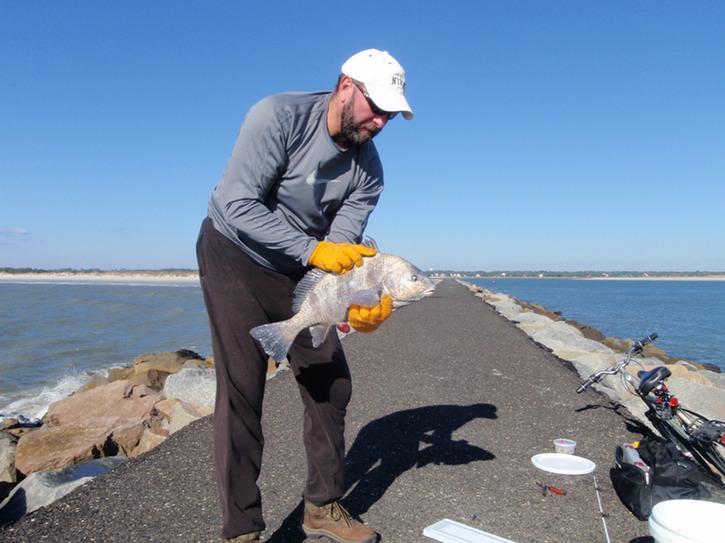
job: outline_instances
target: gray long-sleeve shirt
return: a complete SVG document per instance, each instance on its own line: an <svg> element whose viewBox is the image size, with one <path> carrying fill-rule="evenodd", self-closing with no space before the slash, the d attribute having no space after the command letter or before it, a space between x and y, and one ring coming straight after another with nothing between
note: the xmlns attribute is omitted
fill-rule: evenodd
<svg viewBox="0 0 725 543"><path fill-rule="evenodd" d="M290 93L275 95L264 99L251 108L242 125L226 169L209 202L209 214L216 228L260 264L273 270L288 273L304 270L319 240L359 243L370 215L383 189L383 174L381 162L374 144L356 145L345 151L336 146L328 132L326 118L331 92L315 93Z"/></svg>

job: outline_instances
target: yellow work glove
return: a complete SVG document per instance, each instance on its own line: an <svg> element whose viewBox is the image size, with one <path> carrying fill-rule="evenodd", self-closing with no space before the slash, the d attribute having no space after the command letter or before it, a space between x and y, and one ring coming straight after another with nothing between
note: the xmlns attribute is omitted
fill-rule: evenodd
<svg viewBox="0 0 725 543"><path fill-rule="evenodd" d="M393 308L392 298L386 294L381 299L377 305L372 307L368 307L357 305L349 305L348 322L356 331L364 333L373 332L391 315Z"/></svg>
<svg viewBox="0 0 725 543"><path fill-rule="evenodd" d="M369 256L373 256L378 252L374 249L363 245L347 243L337 243L325 241L320 241L310 257L309 264L325 271L340 274L344 273L350 270L355 266L361 266L363 263L363 257Z"/></svg>

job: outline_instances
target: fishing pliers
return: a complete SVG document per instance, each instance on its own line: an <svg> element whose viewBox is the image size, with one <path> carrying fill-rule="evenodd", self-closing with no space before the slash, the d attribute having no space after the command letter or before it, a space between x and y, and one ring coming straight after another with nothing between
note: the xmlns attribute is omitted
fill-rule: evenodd
<svg viewBox="0 0 725 543"><path fill-rule="evenodd" d="M558 488L547 485L538 481L535 483L541 488L541 492L542 496L546 496L547 495L547 491L550 491L556 494L561 495L566 495L566 491Z"/></svg>

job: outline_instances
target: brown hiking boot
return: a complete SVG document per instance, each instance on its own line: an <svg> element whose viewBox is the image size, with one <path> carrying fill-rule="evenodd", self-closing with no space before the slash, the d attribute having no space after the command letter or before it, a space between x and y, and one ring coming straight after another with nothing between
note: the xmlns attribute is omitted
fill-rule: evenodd
<svg viewBox="0 0 725 543"><path fill-rule="evenodd" d="M322 506L317 506L305 500L304 518L302 528L306 536L312 538L326 537L336 543L373 543L377 541L377 534L362 523L354 519L350 515L339 502L335 501Z"/></svg>
<svg viewBox="0 0 725 543"><path fill-rule="evenodd" d="M224 539L224 543L261 543L260 535L258 531L253 533L240 535L233 538L228 539Z"/></svg>

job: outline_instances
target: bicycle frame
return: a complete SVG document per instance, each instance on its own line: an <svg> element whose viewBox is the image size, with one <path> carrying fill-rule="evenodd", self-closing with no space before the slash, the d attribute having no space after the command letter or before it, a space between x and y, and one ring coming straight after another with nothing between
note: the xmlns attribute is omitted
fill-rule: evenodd
<svg viewBox="0 0 725 543"><path fill-rule="evenodd" d="M711 421L695 412L682 407L677 397L671 393L665 382L672 372L664 366L658 366L640 375L638 380L626 370L634 356L641 353L646 345L659 336L655 333L640 341L635 341L624 359L618 362L614 368L594 373L577 389L577 393L581 393L592 385L599 382L607 375L620 375L644 403L648 407L644 415L662 436L676 445L684 453L696 460L717 483L724 484L720 476L725 476L725 423L720 421Z"/></svg>

